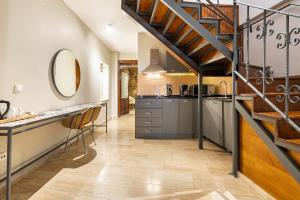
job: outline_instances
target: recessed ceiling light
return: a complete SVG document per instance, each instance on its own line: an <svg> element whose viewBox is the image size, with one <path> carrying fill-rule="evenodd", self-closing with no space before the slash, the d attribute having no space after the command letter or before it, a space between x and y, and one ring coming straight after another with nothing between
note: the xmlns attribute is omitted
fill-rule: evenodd
<svg viewBox="0 0 300 200"><path fill-rule="evenodd" d="M108 23L107 25L107 29L108 31L112 31L113 29L113 24L112 23Z"/></svg>

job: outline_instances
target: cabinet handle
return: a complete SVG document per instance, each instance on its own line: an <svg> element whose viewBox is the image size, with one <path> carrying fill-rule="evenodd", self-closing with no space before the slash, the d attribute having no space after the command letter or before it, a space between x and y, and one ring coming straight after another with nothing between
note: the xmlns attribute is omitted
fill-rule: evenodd
<svg viewBox="0 0 300 200"><path fill-rule="evenodd" d="M173 100L168 100L169 103L173 102Z"/></svg>
<svg viewBox="0 0 300 200"><path fill-rule="evenodd" d="M187 101L189 100L184 100L185 103L189 102Z"/></svg>
<svg viewBox="0 0 300 200"><path fill-rule="evenodd" d="M147 129L146 128L145 133L151 133L153 131L148 129Z"/></svg>
<svg viewBox="0 0 300 200"><path fill-rule="evenodd" d="M153 114L151 113L153 112L147 112L144 114L149 115Z"/></svg>
<svg viewBox="0 0 300 200"><path fill-rule="evenodd" d="M152 122L151 121L147 121L144 123L148 124L152 124Z"/></svg>
<svg viewBox="0 0 300 200"><path fill-rule="evenodd" d="M146 105L151 105L153 103L150 102L146 102Z"/></svg>

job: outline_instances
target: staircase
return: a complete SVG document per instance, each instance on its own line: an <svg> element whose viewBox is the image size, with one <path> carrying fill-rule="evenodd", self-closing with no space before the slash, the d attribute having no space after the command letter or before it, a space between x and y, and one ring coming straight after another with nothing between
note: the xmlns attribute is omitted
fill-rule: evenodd
<svg viewBox="0 0 300 200"><path fill-rule="evenodd" d="M300 21L300 16L295 15L279 11L262 8L252 5L241 3L237 3L237 5L246 7L247 13L247 21L240 29L244 30L244 36L246 41L246 45L239 48L239 55L244 55L245 59L240 58L236 62L234 69L234 80L236 83L236 90L234 95L235 103L235 107L242 118L247 121L259 136L259 137L277 158L288 173L300 184L300 101L300 75L290 75L290 53L300 42L296 35L300 34L300 27L292 28L290 25L290 18L294 17ZM277 48L282 50L282 54L286 59L286 65L284 66L285 76L281 77L274 77L273 66L267 66L267 61L266 57L269 50L273 50ZM251 60L249 47L250 45L250 34L256 34L253 29L262 31L255 37L263 43L263 52L264 66L259 66L251 65ZM277 23L274 18L269 17L275 14L278 19L286 19L286 23L282 32L277 33L271 26ZM252 9L259 9L263 12L262 17L254 22L250 20L250 13ZM279 40L277 44L274 44L274 48L267 47L266 41L272 36ZM239 142L241 146L246 145L244 138L240 138ZM235 164L239 165L239 158L236 157ZM243 130L246 135L246 130L240 129L239 135ZM286 38L281 44L282 37ZM250 142L252 145L256 143L252 141ZM247 156L244 154L239 157ZM249 147L247 151L251 151ZM236 146L237 150L240 147ZM273 164L273 161L268 162ZM261 25L257 24L259 21ZM266 183L261 185L267 185Z"/></svg>
<svg viewBox="0 0 300 200"><path fill-rule="evenodd" d="M232 73L231 69L233 53L233 6L219 6L217 9L214 4L209 5L198 2L186 2L182 0L123 0L122 4L122 8L127 14L141 25L161 42L170 52L174 56L186 66L195 72L205 75L213 74L214 75L224 75ZM224 12L226 15L224 18Z"/></svg>

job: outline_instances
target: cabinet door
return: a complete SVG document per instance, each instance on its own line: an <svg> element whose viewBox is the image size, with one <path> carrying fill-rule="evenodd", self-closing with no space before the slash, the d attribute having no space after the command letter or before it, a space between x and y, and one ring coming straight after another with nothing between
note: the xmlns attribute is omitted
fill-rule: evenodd
<svg viewBox="0 0 300 200"><path fill-rule="evenodd" d="M222 101L207 100L209 101L205 101L204 117L205 121L204 126L204 134L207 138L216 143L220 145L224 145L222 143Z"/></svg>
<svg viewBox="0 0 300 200"><path fill-rule="evenodd" d="M233 109L232 106L233 106L232 102L224 102L224 131L225 147L227 150L231 152L232 151L233 139L233 126L232 113Z"/></svg>
<svg viewBox="0 0 300 200"><path fill-rule="evenodd" d="M179 127L180 125L180 134L185 134L192 135L193 133L194 122L193 107L193 100L191 99L180 99L179 102L179 109L180 113L179 114L180 122Z"/></svg>
<svg viewBox="0 0 300 200"><path fill-rule="evenodd" d="M178 134L179 128L179 110L178 99L164 99L163 102L163 133L168 134Z"/></svg>

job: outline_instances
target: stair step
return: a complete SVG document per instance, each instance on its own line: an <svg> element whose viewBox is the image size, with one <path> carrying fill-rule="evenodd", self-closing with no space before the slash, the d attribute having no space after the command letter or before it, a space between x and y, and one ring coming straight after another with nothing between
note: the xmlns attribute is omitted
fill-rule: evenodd
<svg viewBox="0 0 300 200"><path fill-rule="evenodd" d="M266 84L266 92L269 93L273 93L278 92L276 87L279 85L285 85L285 77L275 77L272 79L274 79L272 83L268 84ZM237 86L237 92L238 94L249 93L254 93L254 92L243 80L239 79L237 81L238 88ZM251 76L250 78L249 76L249 83L250 83L257 89L262 92L262 84L258 84L257 81L257 80L261 80L261 78ZM299 85L300 81L300 76L290 76L289 79L289 84L292 85Z"/></svg>
<svg viewBox="0 0 300 200"><path fill-rule="evenodd" d="M268 118L276 120L280 120L285 118L283 117L277 112L261 112L259 113L255 113L255 115L261 117ZM293 120L298 119L300 119L300 111L289 111L289 118Z"/></svg>
<svg viewBox="0 0 300 200"><path fill-rule="evenodd" d="M217 50L215 50L210 52L205 55L201 56L200 61L201 59L201 65L199 66L204 66L210 64L214 64L224 60L227 60L227 58L221 53ZM233 46L232 42L228 42L230 43L225 44L228 48L232 50Z"/></svg>
<svg viewBox="0 0 300 200"><path fill-rule="evenodd" d="M276 138L275 140L275 144L284 148L287 149L294 151L300 152L300 139L286 139Z"/></svg>
<svg viewBox="0 0 300 200"><path fill-rule="evenodd" d="M256 112L274 112L275 110L263 99L258 95L255 93L249 93L247 94L240 94L239 97L240 100L249 100L253 101L253 111ZM268 93L264 96L270 101L279 109L283 112L284 112L285 108L285 102L279 102L276 100L276 96L280 95L281 96L285 95L282 93ZM289 102L289 110L292 111L300 111L300 104ZM300 93L292 93L289 95L294 96L300 96Z"/></svg>

